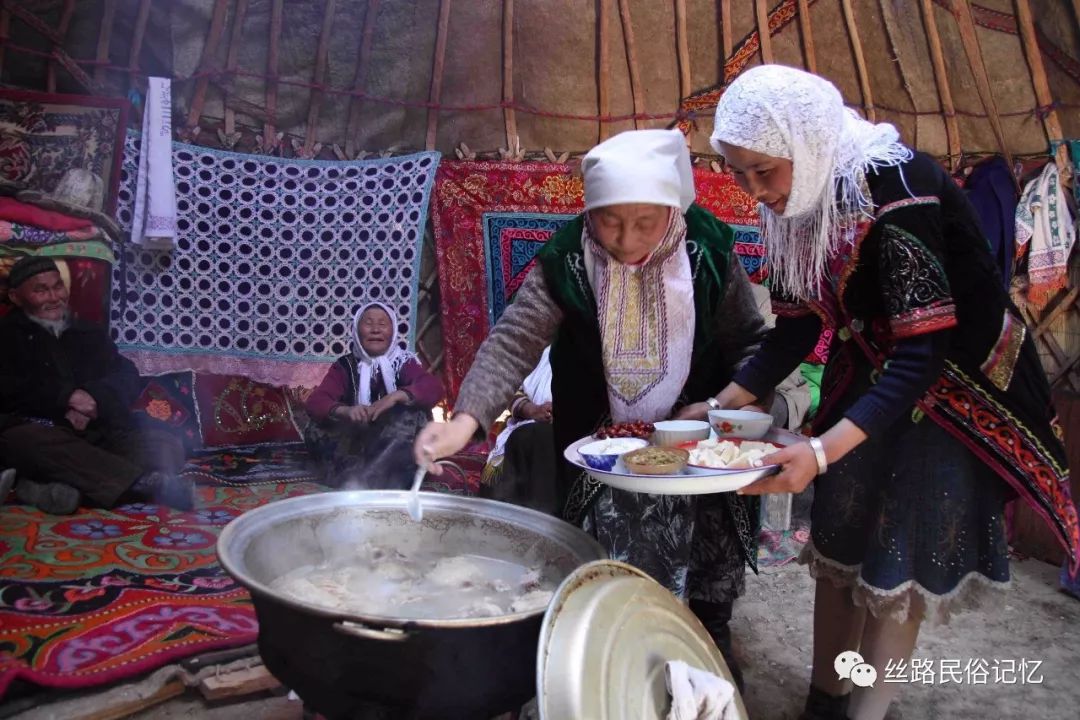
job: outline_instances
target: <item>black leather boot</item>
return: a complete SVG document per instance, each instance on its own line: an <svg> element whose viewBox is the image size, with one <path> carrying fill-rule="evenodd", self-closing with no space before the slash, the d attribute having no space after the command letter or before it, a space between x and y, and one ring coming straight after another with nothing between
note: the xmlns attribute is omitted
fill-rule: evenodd
<svg viewBox="0 0 1080 720"><path fill-rule="evenodd" d="M690 608L706 628L723 656L737 688L741 695L744 691L744 681L741 669L733 651L729 622L732 616L733 602L716 603L700 600L691 599L689 604Z"/></svg>
<svg viewBox="0 0 1080 720"><path fill-rule="evenodd" d="M847 710L850 699L850 693L839 696L833 696L811 685L803 713L799 716L799 720L847 720Z"/></svg>

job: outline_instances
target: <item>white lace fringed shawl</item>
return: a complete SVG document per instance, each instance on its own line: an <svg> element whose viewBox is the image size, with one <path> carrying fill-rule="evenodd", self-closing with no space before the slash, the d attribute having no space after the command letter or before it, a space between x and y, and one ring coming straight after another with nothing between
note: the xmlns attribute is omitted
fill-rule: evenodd
<svg viewBox="0 0 1080 720"><path fill-rule="evenodd" d="M827 80L794 68L768 64L751 69L737 78L720 99L710 142L718 153L722 142L793 162L792 186L783 214L778 215L764 205L758 205L771 277L783 292L804 300L817 299L829 257L852 240L856 222L873 218L873 202L866 187L865 174L878 168L898 165L912 158L912 151L901 143L893 125L869 123L844 106L840 92Z"/></svg>

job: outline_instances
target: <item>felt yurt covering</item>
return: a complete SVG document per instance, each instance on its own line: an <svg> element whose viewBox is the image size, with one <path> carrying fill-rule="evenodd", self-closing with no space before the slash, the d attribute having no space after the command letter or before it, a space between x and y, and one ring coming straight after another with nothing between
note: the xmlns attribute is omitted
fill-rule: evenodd
<svg viewBox="0 0 1080 720"><path fill-rule="evenodd" d="M628 128L678 125L688 133L693 150L707 154L712 108L725 83L749 66L774 61L813 69L839 85L849 105L871 118L895 123L907 143L938 157L954 169L984 154L1001 153L1013 164L1056 153L1064 168L1068 157L1051 142L1080 134L1080 0L515 0L93 0L34 0L0 3L0 83L14 88L133 99L132 125L136 128L147 75L172 77L175 138L200 145L286 157L352 159L429 149L442 151L446 159L571 160L607 136ZM417 343L425 359L439 363L441 347L433 256L426 253ZM1070 343L1071 308L1050 319L1062 352L1043 349L1054 380L1073 386L1069 361L1080 354Z"/></svg>

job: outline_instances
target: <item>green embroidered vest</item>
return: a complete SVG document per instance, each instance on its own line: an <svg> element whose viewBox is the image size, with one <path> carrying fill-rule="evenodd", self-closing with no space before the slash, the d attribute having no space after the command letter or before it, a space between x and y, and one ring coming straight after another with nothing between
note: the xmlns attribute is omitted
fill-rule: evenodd
<svg viewBox="0 0 1080 720"><path fill-rule="evenodd" d="M587 278L582 241L585 215L579 215L548 240L538 254L548 290L564 316L552 345L551 354L553 403L557 414L554 431L558 451L610 420L596 300ZM715 338L720 306L725 296L729 263L733 262L734 231L705 209L693 204L686 213L687 235L686 250L689 256L694 289L695 331L690 372L676 406L717 394L730 380L730 369L725 362L725 350ZM602 486L565 464L560 463L558 486L564 517L579 524ZM756 525L756 517L749 508L757 503L731 503L749 510L743 520Z"/></svg>

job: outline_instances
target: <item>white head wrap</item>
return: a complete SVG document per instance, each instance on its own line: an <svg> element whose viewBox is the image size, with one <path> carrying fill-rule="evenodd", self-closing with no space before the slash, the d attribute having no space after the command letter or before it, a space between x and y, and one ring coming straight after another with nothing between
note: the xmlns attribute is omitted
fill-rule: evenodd
<svg viewBox="0 0 1080 720"><path fill-rule="evenodd" d="M792 186L782 215L774 214L765 204L759 207L771 277L788 293L804 299L816 298L828 255L850 240L850 228L862 217L872 217L872 201L865 187L865 173L879 167L897 165L913 157L911 150L900 143L898 131L891 124L872 124L844 106L841 94L831 82L801 70L779 65L763 65L746 71L726 89L717 107L711 145L719 153L721 142L793 162Z"/></svg>
<svg viewBox="0 0 1080 720"><path fill-rule="evenodd" d="M695 198L694 183L689 152L684 135L677 130L650 129L623 132L596 146L586 154L582 162L585 190L585 210L620 204L641 203L662 205L679 208L685 213Z"/></svg>
<svg viewBox="0 0 1080 720"><path fill-rule="evenodd" d="M372 402L371 382L374 366L378 365L387 395L395 391L397 375L403 365L411 359L415 358L414 354L399 347L398 340L397 317L390 307L380 302L371 302L358 309L353 318L352 335L352 351L358 362L357 404L369 406ZM392 328L392 334L387 351L381 355L371 357L361 344L358 326L363 313L372 308L381 308L389 317Z"/></svg>

